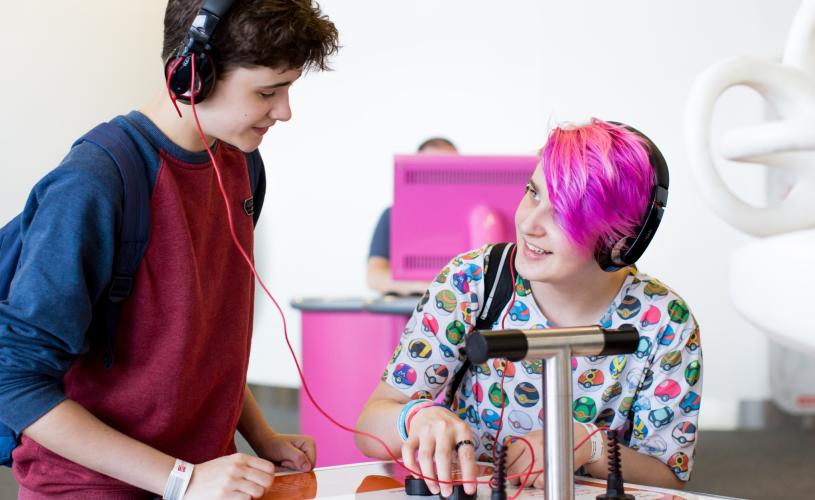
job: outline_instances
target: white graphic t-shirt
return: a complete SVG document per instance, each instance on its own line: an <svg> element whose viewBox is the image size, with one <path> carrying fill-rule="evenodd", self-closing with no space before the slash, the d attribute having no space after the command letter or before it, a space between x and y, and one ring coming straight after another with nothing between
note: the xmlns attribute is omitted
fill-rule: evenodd
<svg viewBox="0 0 815 500"><path fill-rule="evenodd" d="M640 340L637 351L631 355L572 357L573 389L572 411L575 420L622 431L622 444L665 462L681 480L687 480L692 466L702 385L700 340L698 327L685 302L674 292L658 281L633 268L607 311L596 323L605 328L616 328L625 323L633 324L639 330ZM383 375L383 380L412 398L435 398L443 393L464 361L464 338L474 329L484 297L484 262L489 246L456 257L439 274L417 306ZM482 365L472 366L458 389L451 409L470 425L474 435L478 460L490 460L499 424L502 398L500 379L504 377L504 418L500 438L524 435L542 427L542 364L540 360L509 363L501 359L493 359ZM534 301L528 280L516 275L514 300L506 305L494 328L521 329L552 327Z"/></svg>

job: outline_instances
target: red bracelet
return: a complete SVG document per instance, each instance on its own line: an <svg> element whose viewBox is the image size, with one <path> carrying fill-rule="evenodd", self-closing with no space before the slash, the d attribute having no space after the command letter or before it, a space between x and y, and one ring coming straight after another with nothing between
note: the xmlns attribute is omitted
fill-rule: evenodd
<svg viewBox="0 0 815 500"><path fill-rule="evenodd" d="M441 406L446 408L446 406L437 402L429 401L425 403L420 403L413 406L410 410L410 412L406 418L405 425L405 429L408 436L411 422L413 417L422 409L427 408L433 406Z"/></svg>

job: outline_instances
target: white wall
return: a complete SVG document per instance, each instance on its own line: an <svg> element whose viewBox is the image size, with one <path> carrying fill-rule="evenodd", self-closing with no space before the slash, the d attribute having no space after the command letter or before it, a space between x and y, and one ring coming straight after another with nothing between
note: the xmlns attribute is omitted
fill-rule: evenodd
<svg viewBox="0 0 815 500"><path fill-rule="evenodd" d="M21 209L30 189L37 180L58 164L74 140L99 122L132 109L149 97L161 80L161 51L163 14L166 1L155 0L135 2L126 0L53 0L30 2L0 0L3 14L3 27L0 31L0 53L3 59L0 74L0 138L4 157L0 162L0 220L9 219Z"/></svg>
<svg viewBox="0 0 815 500"><path fill-rule="evenodd" d="M653 2L649 0L493 1L322 0L321 5L339 27L344 47L334 62L335 72L307 75L292 88L293 121L276 126L262 147L270 181L256 252L259 269L287 313L292 343L299 344L299 315L286 305L294 295L356 295L365 293L364 269L367 246L377 216L392 200L391 158L394 153L412 151L424 137L439 134L451 137L465 153L532 153L544 143L549 124L594 116L625 121L644 129L660 146L671 165L671 201L659 234L640 267L667 282L687 299L700 322L705 353L705 410L701 415L707 428L733 425L737 401L768 397L766 343L761 333L740 318L728 302L725 280L727 258L748 239L719 220L700 200L689 177L682 135L683 104L695 75L720 58L743 54L777 58L798 0L738 0ZM164 1L56 0L23 3L1 0L6 22L0 36L4 64L0 87L3 104L0 125L4 155L0 168L0 218L5 221L19 210L31 185L62 157L73 139L99 121L137 106L160 84L160 35ZM273 308L259 294L258 317L250 376L253 381L295 387L298 381L282 341L282 328ZM723 124L757 119L763 109L753 97L736 91L722 105ZM747 199L761 201L764 191L763 171L725 172Z"/></svg>

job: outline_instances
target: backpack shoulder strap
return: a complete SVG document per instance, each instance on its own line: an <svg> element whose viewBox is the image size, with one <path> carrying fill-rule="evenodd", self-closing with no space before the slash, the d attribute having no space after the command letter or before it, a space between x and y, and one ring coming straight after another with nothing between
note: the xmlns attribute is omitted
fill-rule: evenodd
<svg viewBox="0 0 815 500"><path fill-rule="evenodd" d="M486 297L476 323L476 329L483 330L488 330L492 328L505 306L511 299L514 285L512 281L512 270L509 264L514 244L510 243L500 243L493 246L490 251L485 272L485 289Z"/></svg>
<svg viewBox="0 0 815 500"><path fill-rule="evenodd" d="M499 243L492 246L486 257L485 265L484 288L486 297L480 310L476 325L476 330L491 330L502 310L511 299L514 285L512 281L512 271L509 264L514 243ZM456 372L447 392L444 403L450 408L457 392L472 363L466 358L461 367Z"/></svg>
<svg viewBox="0 0 815 500"><path fill-rule="evenodd" d="M21 215L18 215L4 226L0 231L0 301L7 300L11 283L19 267L22 247Z"/></svg>
<svg viewBox="0 0 815 500"><path fill-rule="evenodd" d="M113 348L120 304L129 297L132 292L135 274L143 257L149 240L150 230L150 193L149 182L142 158L134 143L123 129L111 123L105 122L98 125L74 143L74 147L83 142L89 142L104 150L113 160L117 167L123 183L123 213L117 250L112 277L103 309L105 317L104 322L108 344L104 364L109 368L113 362Z"/></svg>
<svg viewBox="0 0 815 500"><path fill-rule="evenodd" d="M84 142L92 143L107 153L114 161L122 178L124 198L123 215L113 273L107 296L102 298L101 310L104 317L98 319L94 315L93 324L101 324L105 329L108 344L104 363L109 368L113 362L113 344L121 301L127 298L132 290L133 276L143 256L149 238L150 218L150 199L149 184L141 156L130 138L121 128L109 123L102 123L76 141L72 147ZM2 282L0 293L5 300L12 272L18 264L21 245L20 228L20 216L18 216L0 230L0 269L9 282ZM19 435L0 422L0 466L12 466L12 452L19 444Z"/></svg>
<svg viewBox="0 0 815 500"><path fill-rule="evenodd" d="M253 223L256 225L259 219L265 197L266 187L265 171L262 159L258 150L256 150L246 155L247 165L251 190L253 197Z"/></svg>

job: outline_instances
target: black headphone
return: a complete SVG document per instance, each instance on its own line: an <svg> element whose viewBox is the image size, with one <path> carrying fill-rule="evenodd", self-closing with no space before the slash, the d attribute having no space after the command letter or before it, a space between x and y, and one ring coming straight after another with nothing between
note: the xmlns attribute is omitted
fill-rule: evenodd
<svg viewBox="0 0 815 500"><path fill-rule="evenodd" d="M669 174L667 164L663 155L656 145L645 135L637 129L619 122L607 122L623 127L644 139L649 151L649 161L655 173L655 180L648 208L642 222L636 229L636 236L623 238L609 246L599 245L595 253L596 260L604 271L612 272L635 263L642 255L653 238L660 223L667 203L669 183Z"/></svg>
<svg viewBox="0 0 815 500"><path fill-rule="evenodd" d="M182 43L166 60L164 70L168 89L177 100L189 105L193 97L196 104L204 100L212 91L216 78L214 62L209 53L211 49L210 40L219 22L228 11L235 0L205 0ZM194 80L194 90L191 97L190 92ZM192 69L194 59L195 73Z"/></svg>

